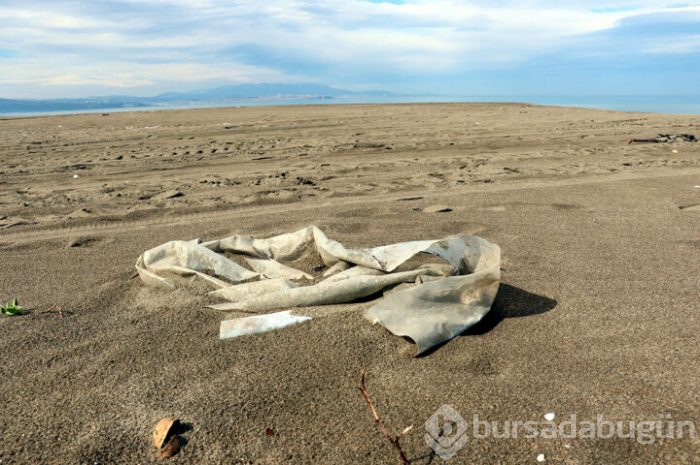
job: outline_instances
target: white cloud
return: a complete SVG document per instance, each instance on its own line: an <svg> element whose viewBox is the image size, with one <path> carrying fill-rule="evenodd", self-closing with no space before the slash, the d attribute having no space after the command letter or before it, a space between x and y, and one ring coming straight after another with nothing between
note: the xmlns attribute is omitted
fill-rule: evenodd
<svg viewBox="0 0 700 465"><path fill-rule="evenodd" d="M282 0L274 2L243 0L113 0L109 2L26 0L18 7L0 5L0 49L12 50L14 56L0 57L0 82L15 89L35 85L51 93L50 87L100 83L115 88L156 86L174 82L243 82L259 80L318 80L318 73L328 72L335 75L345 71L381 69L397 73L431 73L466 71L520 61L558 48L564 40L614 28L621 20L639 15L672 12L700 12L700 6L672 7L656 1L627 0L620 8L611 7L610 2L540 1L511 1L494 7L494 1L416 0L402 4L376 3L363 0ZM688 38L669 46L679 51L696 49L697 38Z"/></svg>

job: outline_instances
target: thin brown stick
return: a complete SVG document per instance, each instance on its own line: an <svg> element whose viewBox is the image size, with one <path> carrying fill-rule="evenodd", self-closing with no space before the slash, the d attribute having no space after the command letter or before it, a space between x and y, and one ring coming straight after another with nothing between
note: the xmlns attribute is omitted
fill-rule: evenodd
<svg viewBox="0 0 700 465"><path fill-rule="evenodd" d="M399 457L399 463L402 465L410 465L411 461L406 456L400 444L401 439L412 430L413 426L410 426L406 428L400 433L396 435L391 434L377 413L374 403L370 397L368 390L365 383L365 371L361 370L360 383L358 387L361 394L368 406L371 415L379 431L382 435L392 446L396 451Z"/></svg>

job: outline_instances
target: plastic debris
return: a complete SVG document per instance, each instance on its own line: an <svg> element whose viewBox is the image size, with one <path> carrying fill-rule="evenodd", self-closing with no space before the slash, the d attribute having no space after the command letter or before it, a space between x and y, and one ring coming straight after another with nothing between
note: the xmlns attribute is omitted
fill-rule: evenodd
<svg viewBox="0 0 700 465"><path fill-rule="evenodd" d="M227 320L223 321L220 326L220 339L232 338L247 335L267 332L311 320L311 317L306 316L292 315L290 311L283 311L270 314L252 316L250 317Z"/></svg>
<svg viewBox="0 0 700 465"><path fill-rule="evenodd" d="M215 289L209 295L227 301L209 306L216 310L260 313L281 310L275 313L226 319L220 326L220 339L262 333L307 321L312 317L304 312L303 307L350 303L385 291L383 299L365 311L364 316L373 323L379 323L395 334L408 337L415 342L420 353L447 341L481 320L490 309L499 287L500 273L500 247L481 238L465 234L438 240L411 241L366 249L351 249L329 238L315 226L264 239L236 235L202 244L199 240L169 242L147 251L138 258L136 268L143 282L151 286L173 289L179 285L191 285L184 277L193 277Z"/></svg>

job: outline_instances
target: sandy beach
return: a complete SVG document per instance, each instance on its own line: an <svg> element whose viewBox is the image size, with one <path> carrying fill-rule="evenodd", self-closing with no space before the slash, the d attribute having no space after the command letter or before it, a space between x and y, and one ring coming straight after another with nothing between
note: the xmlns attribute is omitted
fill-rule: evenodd
<svg viewBox="0 0 700 465"><path fill-rule="evenodd" d="M426 445L424 423L442 404L450 404L464 416L497 421L539 421L551 411L561 420L575 414L579 420L643 421L669 414L675 420L700 422L700 188L700 143L628 144L629 139L688 133L700 136L700 116L647 114L510 104L405 104L239 108L54 116L0 120L0 301L16 298L29 312L20 316L0 316L0 461L1 465L34 463L55 464L361 464L397 463L394 451L378 432L356 387L362 369L380 414L393 431L415 426L402 442L413 463L488 464L533 464L540 453L552 464L700 464L700 438L663 439L647 445L631 439L470 438L454 458L445 463ZM218 341L220 313L204 308L202 295L148 288L136 277L134 263L143 251L173 239L214 239L237 233L263 237L291 231L314 224L348 246L363 247L470 232L498 244L502 250L502 285L490 313L477 326L425 356L414 358L414 345L361 317L371 302L317 308L325 317L272 333ZM163 416L176 416L189 426L181 452L171 459L158 459L149 441L153 425ZM425 207L447 205L452 211L427 213Z"/></svg>

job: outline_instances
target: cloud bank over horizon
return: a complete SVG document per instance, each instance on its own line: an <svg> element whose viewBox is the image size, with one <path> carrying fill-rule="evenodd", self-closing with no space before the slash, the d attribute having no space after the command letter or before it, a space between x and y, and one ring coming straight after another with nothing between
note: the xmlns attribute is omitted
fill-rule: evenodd
<svg viewBox="0 0 700 465"><path fill-rule="evenodd" d="M481 1L415 0L397 1L283 0L272 2L241 0L76 0L70 1L28 0L17 2L0 1L0 98L76 97L125 94L145 96L170 91L185 91L227 84L263 82L316 82L355 90L380 89L398 92L467 95L697 94L696 83L700 81L700 3L673 3L639 0L622 2L598 1Z"/></svg>

